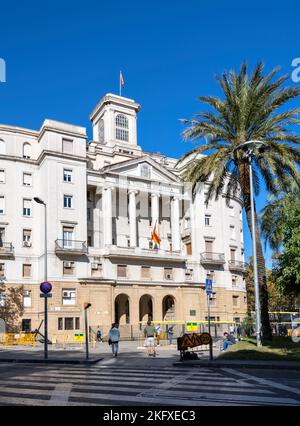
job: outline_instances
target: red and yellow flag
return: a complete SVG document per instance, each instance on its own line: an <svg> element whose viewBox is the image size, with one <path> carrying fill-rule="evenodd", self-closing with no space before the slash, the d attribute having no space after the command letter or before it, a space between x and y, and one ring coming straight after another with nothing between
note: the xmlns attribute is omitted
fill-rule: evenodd
<svg viewBox="0 0 300 426"><path fill-rule="evenodd" d="M159 246L161 242L161 240L158 234L157 229L157 225L156 222L152 233L151 239L154 244L154 246Z"/></svg>

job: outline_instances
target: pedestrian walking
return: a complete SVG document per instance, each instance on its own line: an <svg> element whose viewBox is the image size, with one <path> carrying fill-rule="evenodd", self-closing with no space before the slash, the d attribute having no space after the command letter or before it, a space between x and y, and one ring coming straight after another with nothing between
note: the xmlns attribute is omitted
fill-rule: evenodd
<svg viewBox="0 0 300 426"><path fill-rule="evenodd" d="M109 343L112 347L112 352L113 356L117 357L119 349L120 332L118 328L118 324L114 323L111 328L109 332L109 339L108 341Z"/></svg>
<svg viewBox="0 0 300 426"><path fill-rule="evenodd" d="M168 326L168 341L169 345L172 345L173 338L174 332L174 326L170 326L169 328Z"/></svg>
<svg viewBox="0 0 300 426"><path fill-rule="evenodd" d="M96 338L97 342L103 343L102 342L102 332L99 326L97 327Z"/></svg>
<svg viewBox="0 0 300 426"><path fill-rule="evenodd" d="M155 326L156 336L157 346L160 346L160 340L161 328L160 324L159 324Z"/></svg>
<svg viewBox="0 0 300 426"><path fill-rule="evenodd" d="M148 321L146 326L144 330L144 337L146 338L146 342L145 343L147 348L148 354L148 356L151 356L156 357L155 344L155 340L156 332L155 328L152 324L151 321Z"/></svg>

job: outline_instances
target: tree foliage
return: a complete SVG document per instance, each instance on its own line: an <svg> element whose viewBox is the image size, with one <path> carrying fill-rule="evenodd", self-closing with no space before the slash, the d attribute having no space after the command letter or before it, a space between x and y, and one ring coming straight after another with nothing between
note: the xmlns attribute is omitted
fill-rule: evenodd
<svg viewBox="0 0 300 426"><path fill-rule="evenodd" d="M20 321L23 314L23 287L18 287L8 286L2 282L0 282L0 301L1 299L0 308L0 318L3 319L6 325L6 332L20 332Z"/></svg>

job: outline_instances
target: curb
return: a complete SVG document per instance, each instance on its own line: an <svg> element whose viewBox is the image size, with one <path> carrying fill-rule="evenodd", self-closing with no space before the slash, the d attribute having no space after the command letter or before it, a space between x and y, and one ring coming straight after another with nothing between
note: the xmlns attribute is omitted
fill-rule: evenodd
<svg viewBox="0 0 300 426"><path fill-rule="evenodd" d="M269 364L257 363L240 363L242 364L234 363L230 363L222 362L222 363L215 361L210 362L200 361L179 361L172 364L177 367L179 366L187 368L199 367L210 368L224 368L251 369L249 368L256 369L271 369L296 370L300 370L300 361L298 365L296 364L277 364L279 363L274 364L268 363Z"/></svg>
<svg viewBox="0 0 300 426"><path fill-rule="evenodd" d="M50 359L46 360L42 359L16 359L8 358L10 359L0 358L0 363L10 363L29 364L27 363L34 364L68 364L72 365L76 364L91 365L95 364L103 360L103 358L99 358L90 360L80 360L72 359L68 360Z"/></svg>

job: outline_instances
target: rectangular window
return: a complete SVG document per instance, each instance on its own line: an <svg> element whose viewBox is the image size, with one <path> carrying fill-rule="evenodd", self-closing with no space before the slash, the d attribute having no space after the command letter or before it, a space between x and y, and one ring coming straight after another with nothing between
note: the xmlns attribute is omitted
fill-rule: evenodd
<svg viewBox="0 0 300 426"><path fill-rule="evenodd" d="M65 325L64 329L67 330L74 330L74 319L72 318L65 317L67 318L64 318Z"/></svg>
<svg viewBox="0 0 300 426"><path fill-rule="evenodd" d="M141 269L141 275L142 279L150 279L150 267L146 266L142 266Z"/></svg>
<svg viewBox="0 0 300 426"><path fill-rule="evenodd" d="M196 316L196 310L190 310L190 316Z"/></svg>
<svg viewBox="0 0 300 426"><path fill-rule="evenodd" d="M234 249L230 249L230 255L231 261L235 261L236 259L236 250Z"/></svg>
<svg viewBox="0 0 300 426"><path fill-rule="evenodd" d="M4 277L5 275L5 265L4 263L0 263L0 277Z"/></svg>
<svg viewBox="0 0 300 426"><path fill-rule="evenodd" d="M63 229L63 247L66 248L72 248L73 244L74 236L74 228L72 227L68 227L64 226Z"/></svg>
<svg viewBox="0 0 300 426"><path fill-rule="evenodd" d="M72 182L72 170L70 169L64 169L63 174L63 178L64 182L68 183Z"/></svg>
<svg viewBox="0 0 300 426"><path fill-rule="evenodd" d="M23 199L23 216L30 217L31 215L32 201L29 199Z"/></svg>
<svg viewBox="0 0 300 426"><path fill-rule="evenodd" d="M72 140L64 139L62 141L62 147L63 153L69 154L73 154L73 142Z"/></svg>
<svg viewBox="0 0 300 426"><path fill-rule="evenodd" d="M102 275L102 265L99 261L94 259L94 261L95 262L91 263L91 272L92 276L98 276L98 277Z"/></svg>
<svg viewBox="0 0 300 426"><path fill-rule="evenodd" d="M23 295L23 306L26 308L31 307L31 291L29 290L24 290Z"/></svg>
<svg viewBox="0 0 300 426"><path fill-rule="evenodd" d="M192 280L193 278L193 269L186 269L185 274L185 279L188 280Z"/></svg>
<svg viewBox="0 0 300 426"><path fill-rule="evenodd" d="M205 249L206 253L210 254L213 253L213 241L207 240L205 242Z"/></svg>
<svg viewBox="0 0 300 426"><path fill-rule="evenodd" d="M239 296L233 296L233 307L238 307Z"/></svg>
<svg viewBox="0 0 300 426"><path fill-rule="evenodd" d="M88 235L87 240L88 247L92 247L92 235Z"/></svg>
<svg viewBox="0 0 300 426"><path fill-rule="evenodd" d="M117 265L117 276L121 278L126 278L127 276L127 266L125 265Z"/></svg>
<svg viewBox="0 0 300 426"><path fill-rule="evenodd" d="M234 225L230 225L230 238L232 239L236 239L235 231L235 227Z"/></svg>
<svg viewBox="0 0 300 426"><path fill-rule="evenodd" d="M205 215L205 226L210 226L210 224L211 216L209 215Z"/></svg>
<svg viewBox="0 0 300 426"><path fill-rule="evenodd" d="M64 208L72 208L72 199L73 197L69 195L64 195Z"/></svg>
<svg viewBox="0 0 300 426"><path fill-rule="evenodd" d="M236 287L237 283L237 277L236 276L232 276L232 286L235 287Z"/></svg>
<svg viewBox="0 0 300 426"><path fill-rule="evenodd" d="M26 278L30 278L31 276L31 264L23 264L23 277Z"/></svg>
<svg viewBox="0 0 300 426"><path fill-rule="evenodd" d="M0 169L0 184L3 183L5 183L5 171L4 169Z"/></svg>
<svg viewBox="0 0 300 426"><path fill-rule="evenodd" d="M5 200L4 196L0 196L0 214L5 214Z"/></svg>
<svg viewBox="0 0 300 426"><path fill-rule="evenodd" d="M77 317L75 319L75 328L76 330L80 330L80 319L81 318Z"/></svg>
<svg viewBox="0 0 300 426"><path fill-rule="evenodd" d="M74 289L62 289L62 304L65 305L75 305L76 303L76 290Z"/></svg>
<svg viewBox="0 0 300 426"><path fill-rule="evenodd" d="M58 318L58 330L63 330L63 318Z"/></svg>
<svg viewBox="0 0 300 426"><path fill-rule="evenodd" d="M23 173L23 185L26 186L32 186L32 174L30 173Z"/></svg>
<svg viewBox="0 0 300 426"><path fill-rule="evenodd" d="M31 237L32 231L29 229L23 229L23 246L26 247L31 247L32 243L31 245Z"/></svg>
<svg viewBox="0 0 300 426"><path fill-rule="evenodd" d="M31 326L31 319L22 319L22 331L24 332L28 332L32 331Z"/></svg>
<svg viewBox="0 0 300 426"><path fill-rule="evenodd" d="M63 264L63 275L72 275L70 276L74 275L74 262L68 261L64 261Z"/></svg>
<svg viewBox="0 0 300 426"><path fill-rule="evenodd" d="M188 255L192 255L192 243L190 242L186 244L186 254Z"/></svg>
<svg viewBox="0 0 300 426"><path fill-rule="evenodd" d="M171 268L164 268L164 279L167 280L173 280L173 269Z"/></svg>

